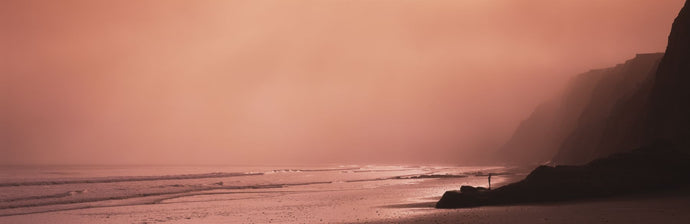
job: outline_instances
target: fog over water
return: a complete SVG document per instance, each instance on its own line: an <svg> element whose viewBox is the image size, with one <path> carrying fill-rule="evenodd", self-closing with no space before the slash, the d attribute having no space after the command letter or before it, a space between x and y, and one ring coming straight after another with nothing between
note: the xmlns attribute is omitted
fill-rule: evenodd
<svg viewBox="0 0 690 224"><path fill-rule="evenodd" d="M360 1L169 1L24 1L1 1L0 7L0 164L244 164L341 163L468 163L486 160L486 155L503 143L537 104L555 95L572 76L591 69L609 67L634 57L636 53L660 52L665 49L672 22L684 0L523 0L402 1L384 0Z"/></svg>

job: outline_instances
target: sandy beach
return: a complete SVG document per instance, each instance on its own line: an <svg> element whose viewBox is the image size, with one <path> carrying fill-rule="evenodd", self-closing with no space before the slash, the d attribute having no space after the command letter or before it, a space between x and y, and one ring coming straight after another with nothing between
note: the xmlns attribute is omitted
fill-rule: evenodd
<svg viewBox="0 0 690 224"><path fill-rule="evenodd" d="M424 215L409 218L369 223L574 223L679 223L686 223L690 218L690 188L680 191L653 193L614 198L553 203L501 206L490 206L474 208L454 209L439 209Z"/></svg>

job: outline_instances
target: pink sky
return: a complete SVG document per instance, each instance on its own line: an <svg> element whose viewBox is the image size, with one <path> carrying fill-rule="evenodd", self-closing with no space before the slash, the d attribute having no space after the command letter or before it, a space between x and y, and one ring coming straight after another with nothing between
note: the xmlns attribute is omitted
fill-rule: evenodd
<svg viewBox="0 0 690 224"><path fill-rule="evenodd" d="M573 75L595 68L609 67L643 53L664 51L670 27L684 0L478 0L440 1L382 0L360 1L331 0L317 1L10 1L0 2L0 95L0 164L202 164L341 163L467 162L501 144L538 103L550 97Z"/></svg>

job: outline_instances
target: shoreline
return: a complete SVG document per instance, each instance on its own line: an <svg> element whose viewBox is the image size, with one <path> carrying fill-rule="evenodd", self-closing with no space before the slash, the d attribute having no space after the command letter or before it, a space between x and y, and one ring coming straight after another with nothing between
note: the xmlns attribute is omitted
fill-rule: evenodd
<svg viewBox="0 0 690 224"><path fill-rule="evenodd" d="M145 171L136 166L125 170L67 170L32 172L38 175L32 179L51 178L59 175L64 180L93 176L85 181L63 183L50 185L10 186L1 187L4 191L0 199L0 216L0 223L209 223L340 223L402 219L433 212L433 205L445 191L459 189L461 185L483 185L487 183L486 173L503 173L492 180L492 184L503 185L524 177L528 168L521 169L490 166L486 167L456 167L436 166L412 167L400 165L395 167L385 166L363 166L356 170L326 169L315 167L300 170L269 167L259 169L266 175L215 176L193 175L200 178L147 178L152 175L158 177L178 177L190 173L208 173L206 168L199 170L193 167L186 170L166 170L162 173L155 168ZM247 170L231 168L227 170L220 169L212 172L258 172L255 168ZM135 179L140 181L101 181L106 175L108 180L123 180L112 174L123 174L125 180ZM277 188L248 187L240 190L239 186L266 186L267 183ZM128 178L137 173L145 174L146 178ZM29 207L16 207L22 205L37 205Z"/></svg>

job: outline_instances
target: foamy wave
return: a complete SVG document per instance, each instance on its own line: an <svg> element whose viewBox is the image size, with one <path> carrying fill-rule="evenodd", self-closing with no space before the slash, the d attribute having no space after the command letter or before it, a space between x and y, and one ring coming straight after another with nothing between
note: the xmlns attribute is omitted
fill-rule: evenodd
<svg viewBox="0 0 690 224"><path fill-rule="evenodd" d="M464 178L468 177L467 175L449 174L425 174L421 175L416 175L402 176L398 176L394 178L396 179L421 179L440 178Z"/></svg>
<svg viewBox="0 0 690 224"><path fill-rule="evenodd" d="M171 191L159 192L145 192L147 193L133 192L131 194L116 196L96 195L95 197L81 198L75 198L69 197L79 194L83 194L87 192L86 190L82 190L72 191L61 194L39 196L19 198L7 199L1 202L13 202L15 203L1 204L0 203L0 216L17 215L15 214L3 214L1 211L4 209L9 209L35 207L53 205L60 205L84 203L114 200L121 200L137 198L145 198L155 196L160 196L186 194L213 190L231 190L254 189L264 189L281 188L289 186L293 186L315 184L324 183L322 182L306 182L308 183L286 184L271 184L259 185L237 186L225 186L214 184L213 185ZM60 200L32 201L37 199L64 199ZM149 204L154 202L139 203L142 204Z"/></svg>
<svg viewBox="0 0 690 224"><path fill-rule="evenodd" d="M217 173L195 174L170 175L158 176L135 176L113 177L92 178L82 179L69 179L37 181L19 182L0 183L0 187L21 186L50 185L78 184L91 183L103 183L126 182L148 181L169 180L203 179L210 178L218 178L242 176L263 175L263 173L254 173L250 172L248 173Z"/></svg>
<svg viewBox="0 0 690 224"><path fill-rule="evenodd" d="M54 199L67 197L82 194L88 192L88 190L76 190L74 191L69 191L64 193L48 195L33 196L23 197L12 198L4 199L0 199L0 202L13 202L20 201L33 200L50 199Z"/></svg>
<svg viewBox="0 0 690 224"><path fill-rule="evenodd" d="M360 168L336 168L332 169L278 169L267 172L266 174L275 173L291 173L310 172L322 172L341 171L349 171L358 169Z"/></svg>

